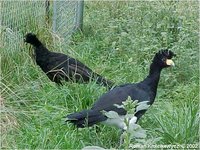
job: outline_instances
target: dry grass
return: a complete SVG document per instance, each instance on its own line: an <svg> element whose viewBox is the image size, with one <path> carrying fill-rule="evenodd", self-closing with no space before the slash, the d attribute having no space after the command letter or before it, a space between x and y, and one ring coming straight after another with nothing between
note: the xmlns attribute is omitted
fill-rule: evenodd
<svg viewBox="0 0 200 150"><path fill-rule="evenodd" d="M8 144L6 139L7 135L11 133L11 131L15 129L17 126L17 121L14 115L10 112L9 112L4 103L5 99L0 96L0 111L1 109L0 118L0 132L1 130L0 134L1 140L0 139L1 144L0 142L1 149L4 148L4 149L8 147L9 144ZM13 141L14 143L14 140Z"/></svg>

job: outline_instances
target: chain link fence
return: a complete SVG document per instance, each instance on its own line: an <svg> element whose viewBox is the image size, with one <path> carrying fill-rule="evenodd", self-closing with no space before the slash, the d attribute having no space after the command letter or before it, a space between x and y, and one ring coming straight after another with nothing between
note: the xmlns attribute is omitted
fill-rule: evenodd
<svg viewBox="0 0 200 150"><path fill-rule="evenodd" d="M5 0L0 2L1 4L1 36L3 43L3 47L5 47L12 50L19 49L22 43L23 39L23 35L28 31L35 31L37 27L42 27L46 24L44 23L45 17L45 3L41 1L7 1Z"/></svg>
<svg viewBox="0 0 200 150"><path fill-rule="evenodd" d="M83 1L79 1L54 1L53 8L53 31L66 39L68 39L71 35L77 28L82 28L83 16Z"/></svg>
<svg viewBox="0 0 200 150"><path fill-rule="evenodd" d="M21 1L12 1L4 0L0 2L0 32L1 40L3 44L3 47L9 50L13 50L18 49L22 46L23 40L23 36L28 32L32 32L36 33L42 29L49 29L49 31L52 31L63 39L68 40L73 32L75 30L79 27L81 27L82 21L83 5L83 1L75 1L67 0L59 1L55 0L53 1L47 0L39 1L35 0Z"/></svg>

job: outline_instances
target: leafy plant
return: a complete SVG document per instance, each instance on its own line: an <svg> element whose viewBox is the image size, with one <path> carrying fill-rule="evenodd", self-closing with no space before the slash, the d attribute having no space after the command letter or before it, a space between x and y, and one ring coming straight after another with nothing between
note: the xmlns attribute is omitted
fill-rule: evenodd
<svg viewBox="0 0 200 150"><path fill-rule="evenodd" d="M146 138L146 132L140 125L136 124L137 118L135 115L138 111L146 109L150 106L146 104L149 102L147 101L146 101L138 103L138 100L133 101L129 95L127 99L127 100L123 102L122 101L122 105L115 104L116 107L125 109L127 112L127 113L123 118L119 116L117 112L113 111L107 111L109 112L104 111L104 115L108 117L110 119L116 119L121 120L121 122L123 122L124 129L123 127L124 132L122 134L120 138L120 142L121 148L128 149L132 141L137 141L137 139L142 139Z"/></svg>

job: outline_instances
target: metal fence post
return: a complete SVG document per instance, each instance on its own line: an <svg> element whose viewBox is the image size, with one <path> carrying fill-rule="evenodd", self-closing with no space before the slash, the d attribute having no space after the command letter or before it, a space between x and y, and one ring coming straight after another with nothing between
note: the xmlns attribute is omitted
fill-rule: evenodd
<svg viewBox="0 0 200 150"><path fill-rule="evenodd" d="M57 12L56 3L57 5L56 0L54 0L53 3L53 25L52 23L53 32L56 32L56 24Z"/></svg>
<svg viewBox="0 0 200 150"><path fill-rule="evenodd" d="M78 29L82 30L83 28L83 14L84 4L84 0L78 0L77 6L77 10L76 14L77 12L76 25L76 29Z"/></svg>

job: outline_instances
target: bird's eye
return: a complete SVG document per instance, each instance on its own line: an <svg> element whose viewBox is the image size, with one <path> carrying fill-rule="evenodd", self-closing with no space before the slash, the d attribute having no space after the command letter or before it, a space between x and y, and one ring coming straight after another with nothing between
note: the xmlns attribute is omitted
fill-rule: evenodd
<svg viewBox="0 0 200 150"><path fill-rule="evenodd" d="M163 59L162 57L162 61L165 62L166 60L165 56Z"/></svg>

